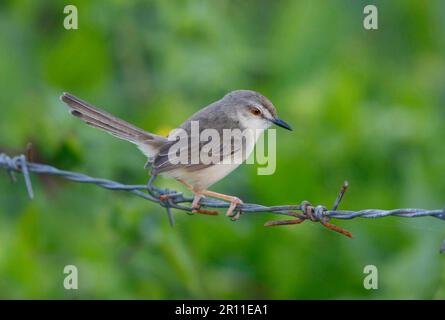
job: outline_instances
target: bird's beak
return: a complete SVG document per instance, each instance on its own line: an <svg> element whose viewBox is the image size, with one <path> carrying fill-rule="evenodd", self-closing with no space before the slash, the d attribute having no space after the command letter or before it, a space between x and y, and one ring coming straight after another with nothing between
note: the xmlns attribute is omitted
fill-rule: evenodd
<svg viewBox="0 0 445 320"><path fill-rule="evenodd" d="M292 128L283 120L277 117L278 118L271 119L270 121L278 126L279 126L288 130L292 131Z"/></svg>

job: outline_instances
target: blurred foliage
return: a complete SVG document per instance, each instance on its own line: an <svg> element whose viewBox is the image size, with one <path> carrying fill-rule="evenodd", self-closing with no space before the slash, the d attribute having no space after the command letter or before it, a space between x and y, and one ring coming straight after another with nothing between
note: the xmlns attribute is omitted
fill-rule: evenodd
<svg viewBox="0 0 445 320"><path fill-rule="evenodd" d="M362 26L364 1L349 0L317 1L223 1L123 1L69 1L79 9L79 30L69 32L62 27L64 1L0 1L0 150L13 154L22 152L28 142L33 142L35 160L71 170L130 183L144 183L148 175L143 169L145 159L133 146L87 127L69 115L57 96L66 90L150 131L164 134L202 107L234 89L254 89L268 96L278 108L279 114L297 129L292 133L278 130L277 171L271 176L256 176L256 166L243 166L215 186L213 190L234 194L249 202L268 204L298 203L305 199L318 204L331 204L344 178L352 185L341 207L347 209L416 207L439 208L445 205L445 180L444 122L445 112L445 5L442 0L420 1L415 0L373 1L379 7L379 31L366 31ZM336 221L356 236L351 240L313 224L265 229L265 215L252 215L234 223L223 217L176 214L176 228L170 228L164 209L129 195L36 175L32 176L37 198L29 202L22 182L11 184L4 173L0 179L0 298L276 298L285 299L332 298L406 298L445 299L445 256L437 254L445 232L445 223L432 218ZM79 268L79 291L63 290L63 266L73 264ZM379 290L363 289L363 268L370 263L379 268ZM163 187L182 188L175 182L162 180Z"/></svg>

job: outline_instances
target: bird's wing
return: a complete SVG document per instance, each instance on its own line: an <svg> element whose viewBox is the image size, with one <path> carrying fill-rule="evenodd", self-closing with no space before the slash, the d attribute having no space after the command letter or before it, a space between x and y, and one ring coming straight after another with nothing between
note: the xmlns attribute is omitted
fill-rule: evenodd
<svg viewBox="0 0 445 320"><path fill-rule="evenodd" d="M227 146L227 143L223 143L223 131L229 129L239 129L239 124L236 119L231 118L235 115L229 113L224 110L225 106L219 100L202 109L193 115L183 123L180 127L185 133L187 137L181 140L181 145L177 145L178 141L172 139L172 134L169 135L170 141L162 146L152 163L153 169L152 174L170 171L180 168L190 171L200 170L221 162L241 150L245 150L246 142L242 136L236 135L232 138L232 143ZM201 142L199 139L205 129L212 129L219 134L219 139L214 140L209 138ZM197 122L199 127L197 131L193 130L193 122ZM203 161L202 155L207 155L207 161ZM181 151L185 156L181 159L177 159L181 157Z"/></svg>
<svg viewBox="0 0 445 320"><path fill-rule="evenodd" d="M169 171L180 168L186 169L188 171L196 171L222 162L232 156L239 151L245 149L246 141L242 137L236 136L232 137L230 145L222 141L223 137L221 135L220 139L209 139L200 143L199 137L193 136L189 136L181 142L175 141L170 141L162 146L155 158L152 164L153 174Z"/></svg>

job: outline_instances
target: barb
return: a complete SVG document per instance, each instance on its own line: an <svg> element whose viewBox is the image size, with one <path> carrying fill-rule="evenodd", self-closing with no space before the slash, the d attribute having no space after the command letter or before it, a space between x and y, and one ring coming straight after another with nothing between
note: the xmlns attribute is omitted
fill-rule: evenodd
<svg viewBox="0 0 445 320"><path fill-rule="evenodd" d="M309 202L305 201L298 205L265 206L251 203L246 203L236 206L237 215L231 220L235 220L242 215L256 213L270 213L292 217L292 219L284 220L275 220L267 222L264 226L275 226L299 224L307 220L315 222L320 222L323 226L352 238L352 234L328 222L332 219L379 218L391 216L410 218L430 216L438 219L445 220L445 208L430 210L426 209L410 208L388 210L374 209L368 209L356 211L342 210L337 210L340 203L348 187L348 183L345 181L336 199L332 211L320 205L314 207ZM63 170L47 165L27 161L24 155L12 157L5 154L0 154L0 169L5 169L15 183L15 172L23 174L29 197L32 199L34 195L29 172L59 176L65 179L81 183L94 184L107 189L125 191L150 201L157 203L166 209L170 222L173 226L174 221L171 209L181 210L189 214L193 214L191 207L183 204L192 202L194 198L184 196L182 192L154 187L152 183L156 177L152 177L147 185L127 185L111 180L95 178L79 173ZM221 200L205 198L200 201L200 206L206 208L228 208L230 204ZM215 215L215 211L200 209L198 213Z"/></svg>

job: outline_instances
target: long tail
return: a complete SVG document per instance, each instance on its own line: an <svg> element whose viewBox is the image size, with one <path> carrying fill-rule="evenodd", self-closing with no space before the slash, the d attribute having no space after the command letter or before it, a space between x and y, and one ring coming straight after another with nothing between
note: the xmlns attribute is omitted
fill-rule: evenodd
<svg viewBox="0 0 445 320"><path fill-rule="evenodd" d="M71 114L83 120L87 124L105 131L119 138L133 143L137 145L141 151L149 157L152 157L163 144L168 141L165 137L153 134L141 129L102 110L97 108L86 102L68 93L63 93L60 98L64 102L67 104L70 109Z"/></svg>

